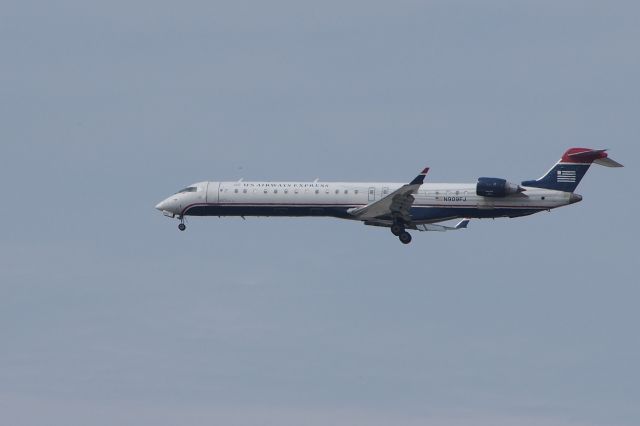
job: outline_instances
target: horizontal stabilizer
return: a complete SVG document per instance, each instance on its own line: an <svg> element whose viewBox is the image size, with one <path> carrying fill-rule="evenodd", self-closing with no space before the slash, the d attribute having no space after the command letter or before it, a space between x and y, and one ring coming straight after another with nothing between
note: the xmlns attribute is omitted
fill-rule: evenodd
<svg viewBox="0 0 640 426"><path fill-rule="evenodd" d="M607 157L608 158L602 158L594 160L594 163L604 166L609 167L623 167L623 165L612 159Z"/></svg>

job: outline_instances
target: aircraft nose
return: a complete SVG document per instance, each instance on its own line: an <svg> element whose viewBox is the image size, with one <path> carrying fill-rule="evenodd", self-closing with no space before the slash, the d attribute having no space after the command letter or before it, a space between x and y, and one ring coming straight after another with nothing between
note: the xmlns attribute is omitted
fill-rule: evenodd
<svg viewBox="0 0 640 426"><path fill-rule="evenodd" d="M570 196L570 203L575 203L580 202L583 198L581 195L572 193Z"/></svg>
<svg viewBox="0 0 640 426"><path fill-rule="evenodd" d="M163 200L155 206L155 210L156 209L160 211L166 210L166 200Z"/></svg>

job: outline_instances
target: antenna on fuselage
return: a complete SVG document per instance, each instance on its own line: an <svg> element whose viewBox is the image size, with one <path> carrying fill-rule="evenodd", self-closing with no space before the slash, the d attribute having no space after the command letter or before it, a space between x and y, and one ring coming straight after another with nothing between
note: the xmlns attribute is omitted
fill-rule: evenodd
<svg viewBox="0 0 640 426"><path fill-rule="evenodd" d="M237 182L239 183L243 181L243 178L240 178Z"/></svg>
<svg viewBox="0 0 640 426"><path fill-rule="evenodd" d="M315 178L315 181L314 179L313 183L317 183L319 179L320 178Z"/></svg>

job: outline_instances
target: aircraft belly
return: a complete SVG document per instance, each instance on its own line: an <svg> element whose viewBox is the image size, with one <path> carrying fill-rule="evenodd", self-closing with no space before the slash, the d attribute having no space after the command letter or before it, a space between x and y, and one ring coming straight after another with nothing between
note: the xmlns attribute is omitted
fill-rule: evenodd
<svg viewBox="0 0 640 426"><path fill-rule="evenodd" d="M418 223L423 222L427 223L441 221L454 218L485 218L508 217L516 217L529 215L540 211L540 209L514 208L503 207L490 209L480 209L476 207L468 206L454 206L450 207L428 206L422 207L412 207L411 214L413 221Z"/></svg>
<svg viewBox="0 0 640 426"><path fill-rule="evenodd" d="M325 216L343 218L352 218L346 211L353 206L308 205L304 206L296 205L234 205L210 204L208 205L196 205L188 208L184 214L194 216L271 216L292 217L315 216Z"/></svg>
<svg viewBox="0 0 640 426"><path fill-rule="evenodd" d="M346 211L354 206L344 205L260 205L214 204L190 205L183 214L193 216L271 216L290 217L323 216L350 219L356 219ZM469 206L454 206L450 207L432 206L413 206L411 210L412 221L418 223L425 223L436 222L456 218L485 218L526 216L540 211L540 209L506 208L482 209Z"/></svg>

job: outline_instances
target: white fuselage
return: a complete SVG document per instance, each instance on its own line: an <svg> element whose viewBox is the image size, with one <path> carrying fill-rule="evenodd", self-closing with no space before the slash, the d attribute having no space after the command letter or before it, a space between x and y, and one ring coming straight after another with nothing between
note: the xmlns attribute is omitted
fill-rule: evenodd
<svg viewBox="0 0 640 426"><path fill-rule="evenodd" d="M385 197L403 185L398 183L308 182L202 182L194 184L180 192L169 197L155 207L171 217L182 217L186 215L209 216L330 216L350 219L349 209L361 207ZM522 192L501 197L486 197L476 195L476 184L423 183L415 195L411 211L415 223L431 223L459 217L473 217L480 218L521 216L566 205L578 201L577 196L567 192L535 188L527 188Z"/></svg>

